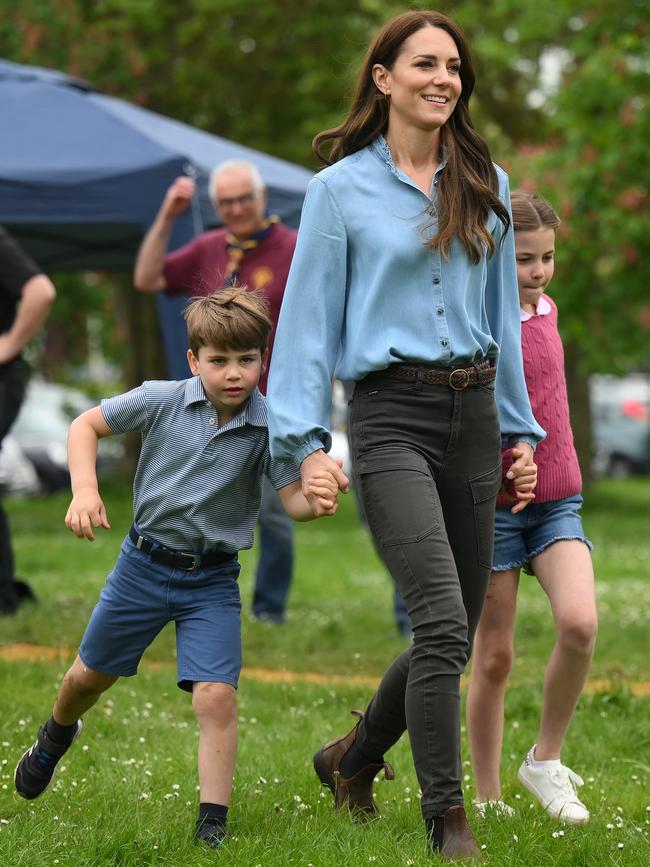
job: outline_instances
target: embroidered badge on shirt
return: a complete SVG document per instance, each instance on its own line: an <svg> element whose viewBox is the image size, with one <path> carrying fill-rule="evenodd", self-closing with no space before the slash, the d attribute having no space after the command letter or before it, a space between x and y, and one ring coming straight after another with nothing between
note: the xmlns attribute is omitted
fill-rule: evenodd
<svg viewBox="0 0 650 867"><path fill-rule="evenodd" d="M274 275L271 269L267 266L261 266L253 269L252 279L256 289L264 289L273 282Z"/></svg>

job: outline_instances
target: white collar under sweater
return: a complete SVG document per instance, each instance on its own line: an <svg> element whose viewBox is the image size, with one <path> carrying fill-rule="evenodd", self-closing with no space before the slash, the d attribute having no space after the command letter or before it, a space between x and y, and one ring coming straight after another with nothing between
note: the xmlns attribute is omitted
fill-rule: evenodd
<svg viewBox="0 0 650 867"><path fill-rule="evenodd" d="M551 312L552 308L548 300L543 296L541 296L537 305L535 314L531 314L520 308L520 317L522 322L529 320L535 315L546 315Z"/></svg>

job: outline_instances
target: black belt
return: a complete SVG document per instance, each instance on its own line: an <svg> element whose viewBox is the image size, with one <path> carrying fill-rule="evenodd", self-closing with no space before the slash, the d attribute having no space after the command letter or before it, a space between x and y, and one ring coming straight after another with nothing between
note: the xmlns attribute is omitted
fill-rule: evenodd
<svg viewBox="0 0 650 867"><path fill-rule="evenodd" d="M158 562L188 571L191 571L199 567L209 567L219 565L235 559L237 555L221 551L210 551L199 554L173 550L152 542L139 534L133 525L129 531L129 537L138 549L148 554L154 562Z"/></svg>
<svg viewBox="0 0 650 867"><path fill-rule="evenodd" d="M467 367L459 367L452 370L438 367L423 366L415 366L398 363L390 365L387 369L374 372L365 377L363 382L372 382L380 380L395 380L428 384L447 385L454 390L462 390L466 388L493 382L496 376L496 368L490 360L486 359Z"/></svg>

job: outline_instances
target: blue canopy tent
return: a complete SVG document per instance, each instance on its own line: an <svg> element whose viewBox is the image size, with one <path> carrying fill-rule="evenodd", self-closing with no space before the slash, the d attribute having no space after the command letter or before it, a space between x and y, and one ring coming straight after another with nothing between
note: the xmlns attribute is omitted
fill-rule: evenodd
<svg viewBox="0 0 650 867"><path fill-rule="evenodd" d="M268 188L270 212L278 214L289 225L297 226L304 194L311 175L306 169L253 150L93 90L86 82L56 71L0 60L0 224L5 225L46 271L132 269L141 238L155 216L168 185L180 174L192 174L198 185L198 196L191 209L177 220L169 249L181 246L202 230L219 224L207 193L208 176L214 165L228 159L249 159L257 165ZM180 315L184 301L159 295L157 299L170 377L187 376L184 327Z"/></svg>

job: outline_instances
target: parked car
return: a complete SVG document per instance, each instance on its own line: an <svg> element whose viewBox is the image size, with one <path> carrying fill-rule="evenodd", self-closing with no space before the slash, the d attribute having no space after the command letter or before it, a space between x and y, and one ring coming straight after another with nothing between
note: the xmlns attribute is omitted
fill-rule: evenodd
<svg viewBox="0 0 650 867"><path fill-rule="evenodd" d="M33 377L29 384L26 396L17 419L3 443L0 455L0 483L7 491L26 494L49 493L69 486L70 482L67 460L67 436L70 423L79 414L92 406L93 402L81 391ZM102 439L99 444L97 466L99 475L104 475L117 469L123 454L123 445L117 438ZM27 464L32 467L31 474L26 468Z"/></svg>
<svg viewBox="0 0 650 867"><path fill-rule="evenodd" d="M650 375L636 374L624 377L594 376L590 378L590 393L594 450L594 469L596 474L621 477L636 473L650 473Z"/></svg>
<svg viewBox="0 0 650 867"><path fill-rule="evenodd" d="M21 450L20 446L10 433L4 438L0 451L0 491L24 496L37 494L42 490L38 475L32 463Z"/></svg>

